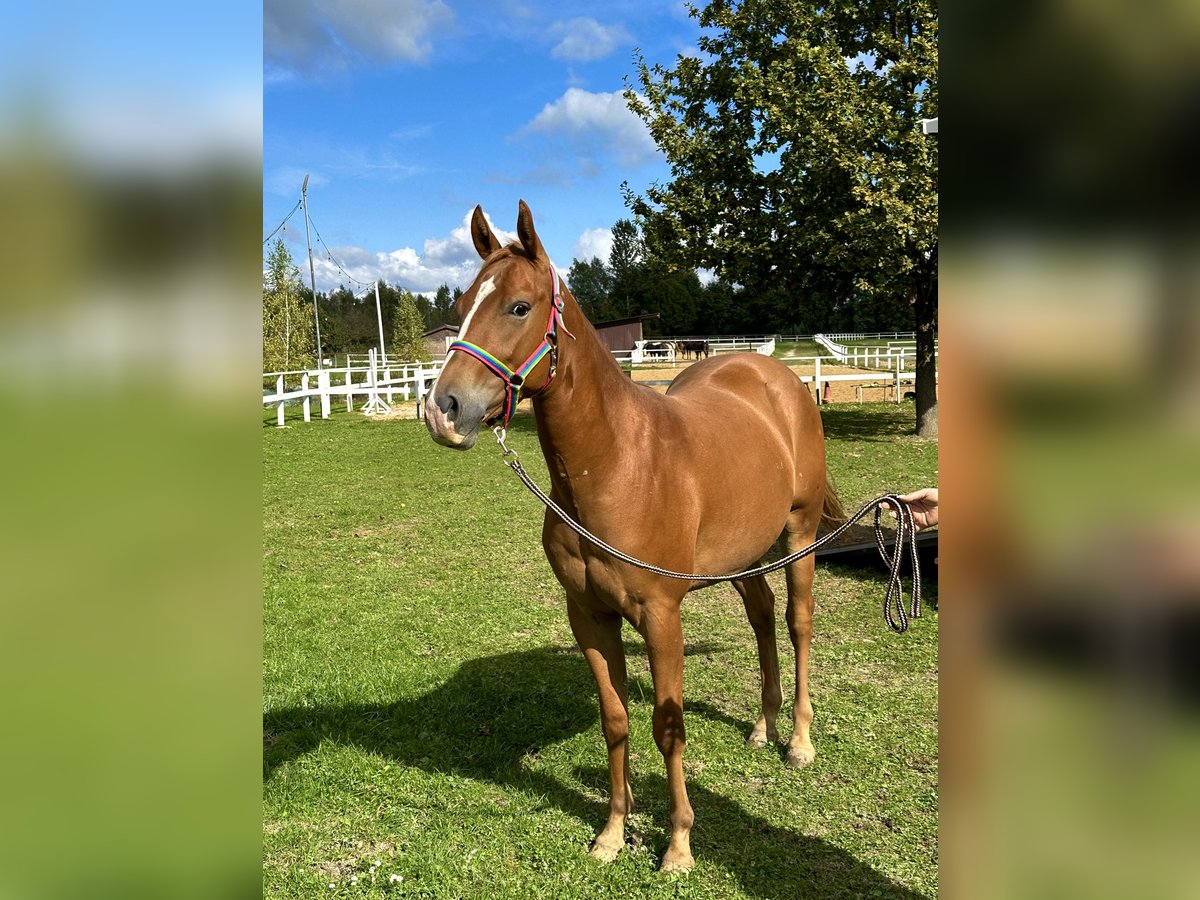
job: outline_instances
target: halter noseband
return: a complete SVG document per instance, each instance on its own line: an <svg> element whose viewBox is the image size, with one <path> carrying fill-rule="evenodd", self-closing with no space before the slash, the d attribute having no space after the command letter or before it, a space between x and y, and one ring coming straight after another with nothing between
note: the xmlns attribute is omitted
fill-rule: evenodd
<svg viewBox="0 0 1200 900"><path fill-rule="evenodd" d="M563 301L559 288L559 280L555 269L551 263L550 268L552 287L551 309L543 340L526 361L514 371L503 362L478 345L462 340L452 342L447 351L447 356L457 350L477 360L505 383L505 398L501 415L501 425L506 428L519 402L526 378L546 355L550 355L550 371L545 383L527 396L534 396L547 389L556 374L558 353L558 327L570 337L575 337L567 328L563 319Z"/></svg>

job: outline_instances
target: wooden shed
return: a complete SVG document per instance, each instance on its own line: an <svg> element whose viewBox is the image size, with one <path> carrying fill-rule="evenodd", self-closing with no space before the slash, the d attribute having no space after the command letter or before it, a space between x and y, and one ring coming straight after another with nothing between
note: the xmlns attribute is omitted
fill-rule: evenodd
<svg viewBox="0 0 1200 900"><path fill-rule="evenodd" d="M593 324L601 341L610 351L625 353L633 349L635 342L643 339L643 322L660 318L658 313L649 313L621 319Z"/></svg>
<svg viewBox="0 0 1200 900"><path fill-rule="evenodd" d="M459 326L450 324L443 324L425 332L423 336L434 359L439 360L445 357L449 344L457 338L459 331Z"/></svg>

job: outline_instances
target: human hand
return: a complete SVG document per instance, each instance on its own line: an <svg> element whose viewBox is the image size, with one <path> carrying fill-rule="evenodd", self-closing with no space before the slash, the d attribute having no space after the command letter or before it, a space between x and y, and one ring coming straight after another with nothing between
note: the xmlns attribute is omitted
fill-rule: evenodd
<svg viewBox="0 0 1200 900"><path fill-rule="evenodd" d="M914 522L919 530L938 524L938 488L927 488L904 495L900 495L900 499L908 503L912 512Z"/></svg>

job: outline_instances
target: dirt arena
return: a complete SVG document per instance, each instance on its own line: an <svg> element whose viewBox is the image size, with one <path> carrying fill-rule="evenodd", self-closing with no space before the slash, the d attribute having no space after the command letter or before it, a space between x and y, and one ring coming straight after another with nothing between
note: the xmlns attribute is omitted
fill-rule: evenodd
<svg viewBox="0 0 1200 900"><path fill-rule="evenodd" d="M829 382L828 402L835 403L858 402L857 386L862 385L862 401L867 402L876 402L895 399L890 382L885 385L881 381L878 385L871 382ZM680 361L673 367L650 368L640 367L633 372L633 380L640 382L670 381L694 361ZM852 367L822 364L821 375L864 374L864 370ZM816 368L810 364L789 365L799 376L812 376ZM668 385L650 385L654 389L664 393ZM887 373L879 372L881 379L888 379ZM902 386L902 390L912 390L912 385Z"/></svg>

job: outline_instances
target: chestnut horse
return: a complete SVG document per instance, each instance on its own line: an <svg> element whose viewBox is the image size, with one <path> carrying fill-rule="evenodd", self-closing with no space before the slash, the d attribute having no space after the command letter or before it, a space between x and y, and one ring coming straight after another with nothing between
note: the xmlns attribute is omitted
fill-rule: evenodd
<svg viewBox="0 0 1200 900"><path fill-rule="evenodd" d="M426 404L426 423L435 442L469 450L485 423L507 421L522 391L534 393L534 413L555 501L587 529L609 543L655 565L679 572L739 572L757 563L784 533L789 552L813 542L819 522L845 518L827 478L822 424L815 402L795 374L778 361L756 354L720 355L692 365L678 376L664 396L626 378L553 269L522 200L517 225L519 241L502 247L477 206L470 225L474 244L484 262L472 286L457 301L462 328ZM693 864L689 837L694 818L684 780L685 731L682 700L684 649L680 611L686 592L707 585L664 577L622 563L585 541L547 509L542 542L551 567L565 590L570 625L597 683L611 782L610 815L591 847L591 856L612 861L625 843L624 824L633 804L629 773L626 665L620 630L624 619L645 639L654 688L653 734L665 762L670 798L671 835L661 870L686 872ZM785 747L787 764L802 767L813 760L808 670L812 626L814 561L811 555L787 566L787 623L796 658L793 729ZM782 700L775 632L774 597L763 575L734 582L758 641L762 710L747 742L756 748L778 739L776 720ZM650 515L630 515L632 509L649 509Z"/></svg>

